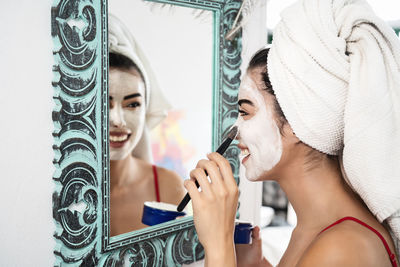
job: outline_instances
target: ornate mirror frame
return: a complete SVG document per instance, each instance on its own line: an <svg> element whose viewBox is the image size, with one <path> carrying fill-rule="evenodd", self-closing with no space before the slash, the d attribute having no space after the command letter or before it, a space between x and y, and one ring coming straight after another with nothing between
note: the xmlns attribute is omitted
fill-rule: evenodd
<svg viewBox="0 0 400 267"><path fill-rule="evenodd" d="M51 12L54 63L53 68L54 107L53 114L54 160L55 172L53 178L55 185L53 196L53 216L56 229L54 236L56 243L54 253L56 257L55 266L65 265L82 266L118 266L127 263L132 266L178 266L201 259L205 255L197 238L192 217L185 218L110 238L109 231L109 181L108 128L108 61L107 0L54 0ZM213 11L214 46L213 57L213 130L212 150L216 149L224 134L237 118L237 93L240 81L241 47L241 35L228 42L224 37L232 25L241 4L241 0L146 0L150 1ZM232 145L225 154L234 169L235 177L239 183L238 149Z"/></svg>

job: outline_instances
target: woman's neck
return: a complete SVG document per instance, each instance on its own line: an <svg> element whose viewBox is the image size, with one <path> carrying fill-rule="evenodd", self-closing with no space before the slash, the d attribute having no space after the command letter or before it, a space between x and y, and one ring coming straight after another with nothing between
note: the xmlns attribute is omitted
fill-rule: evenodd
<svg viewBox="0 0 400 267"><path fill-rule="evenodd" d="M127 184L131 179L132 177L133 170L137 169L138 164L138 160L131 156L127 156L127 157L121 160L110 160L110 184L111 188L113 188Z"/></svg>
<svg viewBox="0 0 400 267"><path fill-rule="evenodd" d="M345 183L341 173L339 163L335 160L324 158L315 168L307 169L303 162L294 163L285 174L279 177L278 181L293 207L297 216L297 224L299 228L306 230L319 230L323 227L355 210L354 208L357 204L356 198L349 188Z"/></svg>

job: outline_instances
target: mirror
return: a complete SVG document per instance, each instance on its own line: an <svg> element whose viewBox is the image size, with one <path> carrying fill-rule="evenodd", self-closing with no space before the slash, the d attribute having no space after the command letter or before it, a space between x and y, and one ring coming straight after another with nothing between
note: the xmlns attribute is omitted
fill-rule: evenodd
<svg viewBox="0 0 400 267"><path fill-rule="evenodd" d="M182 181L189 177L189 171L194 168L197 160L204 157L207 152L211 151L212 101L212 93L213 19L211 11L203 11L196 17L196 9L177 6L171 7L142 1L116 0L109 3L108 27L109 31L109 86L110 196L110 232L113 236L148 227L141 221L144 202L149 201L178 205L186 193Z"/></svg>
<svg viewBox="0 0 400 267"><path fill-rule="evenodd" d="M109 76L108 5L106 0L87 1L59 0L54 1L51 12L54 64L53 68L54 106L53 114L54 128L53 132L55 157L54 161L55 171L53 178L55 185L53 197L53 216L56 229L54 236L56 245L54 252L56 259L55 265L100 266L177 266L196 261L205 256L196 234L191 216L133 231L128 229L112 237L110 225L111 181L109 134L109 117L112 113L109 107L109 86L113 77ZM145 44L141 46L148 56L161 88L172 107L172 117L164 119L162 123L180 123L185 152L192 151L192 144L199 145L203 150L198 150L200 155L216 149L225 134L237 117L237 92L239 84L241 57L241 33L231 40L223 38L231 27L241 4L241 0L202 0L158 0L154 2L168 5L160 11L165 12L173 6L174 12L178 6L198 11L195 15L188 13L191 21L207 26L208 37L200 34L183 40L193 41L208 49L208 55L200 54L200 50L191 43L184 44L179 54L185 49L193 55L180 58L168 52L161 57L173 56L168 65L160 65L151 57L161 52L168 42L176 42L171 46L178 49L183 35L176 25L165 31L162 43ZM238 149L232 145L224 155L231 163L238 180ZM172 139L157 139L161 130L155 129L152 136L153 148L176 141ZM195 132L188 135L193 139L186 139L183 112L191 124L196 122ZM162 77L170 68L175 74L169 77L174 83L170 86ZM202 105L197 111L187 100L192 97ZM157 18L153 18L141 25L141 29L148 29ZM178 90L178 96L172 97L173 91L177 85L186 87ZM193 161L187 160L188 170L194 167ZM154 160L158 160L160 150L155 149ZM201 71L209 73L203 77L199 78ZM134 14L133 10L126 8L127 14ZM135 4L143 1L131 0L130 4ZM202 60L193 60L198 53ZM194 162L202 157L193 155ZM179 173L179 168L173 167L174 172ZM125 140L119 136L114 141ZM182 102L191 108L186 109ZM156 164L168 167L161 162ZM186 21L180 24L190 24ZM180 98L184 100L174 102Z"/></svg>

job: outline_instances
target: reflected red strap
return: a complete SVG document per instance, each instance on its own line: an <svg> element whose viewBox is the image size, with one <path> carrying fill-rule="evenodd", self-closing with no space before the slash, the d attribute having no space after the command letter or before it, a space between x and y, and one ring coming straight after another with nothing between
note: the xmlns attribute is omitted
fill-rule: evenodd
<svg viewBox="0 0 400 267"><path fill-rule="evenodd" d="M155 185L156 198L157 202L160 202L160 197L159 190L158 179L157 170L155 165L152 165L153 172Z"/></svg>
<svg viewBox="0 0 400 267"><path fill-rule="evenodd" d="M338 220L321 231L320 234L327 230L328 229L342 222L347 220L351 220L356 222L367 228L373 232L380 238L383 243L388 254L393 267L397 267L396 257L394 253L392 253L386 241L382 235L375 229L362 221L356 218L348 216Z"/></svg>

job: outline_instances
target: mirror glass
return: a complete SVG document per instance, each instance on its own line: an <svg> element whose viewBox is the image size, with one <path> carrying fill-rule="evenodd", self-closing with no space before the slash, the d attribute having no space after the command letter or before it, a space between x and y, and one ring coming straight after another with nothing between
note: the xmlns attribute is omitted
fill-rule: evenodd
<svg viewBox="0 0 400 267"><path fill-rule="evenodd" d="M178 205L186 192L183 187L183 180L189 178L189 171L194 168L197 161L211 151L212 129L213 61L213 15L211 11L199 11L191 8L128 0L109 0L109 16L108 22L109 36L109 73L110 189L110 235L114 236L148 227L141 222L144 201L153 201ZM189 205L187 213L191 213Z"/></svg>

